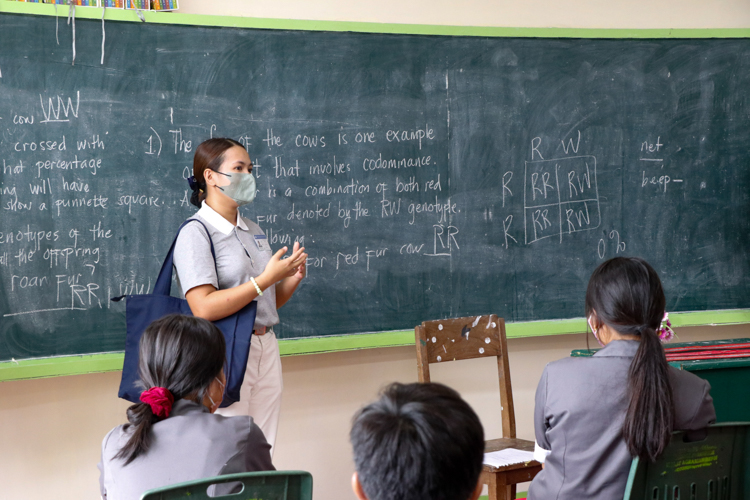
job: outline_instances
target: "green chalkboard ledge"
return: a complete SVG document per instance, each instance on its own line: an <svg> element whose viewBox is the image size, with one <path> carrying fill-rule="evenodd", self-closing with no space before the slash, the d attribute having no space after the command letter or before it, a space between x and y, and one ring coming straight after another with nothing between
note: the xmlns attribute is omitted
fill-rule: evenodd
<svg viewBox="0 0 750 500"><path fill-rule="evenodd" d="M100 20L104 14L105 21L121 21L184 25L268 29L347 32L461 36L507 37L576 38L750 38L750 28L692 29L591 29L569 28L524 28L481 26L458 26L415 24L396 24L361 22L280 19L218 16L147 11L142 11L143 20L135 10L108 9L103 14L102 8L78 6L75 10L75 18ZM0 13L30 14L60 17L64 19L68 16L68 6L37 3L0 0Z"/></svg>
<svg viewBox="0 0 750 500"><path fill-rule="evenodd" d="M117 371L122 370L123 352L79 355L29 359L0 362L0 381L9 381ZM281 356L304 355L386 347L407 346L414 344L414 331L397 331L279 340ZM584 318L573 319L511 323L506 324L507 338L517 338L582 333L586 330L586 322ZM674 327L727 325L750 323L750 309L671 313L670 318Z"/></svg>

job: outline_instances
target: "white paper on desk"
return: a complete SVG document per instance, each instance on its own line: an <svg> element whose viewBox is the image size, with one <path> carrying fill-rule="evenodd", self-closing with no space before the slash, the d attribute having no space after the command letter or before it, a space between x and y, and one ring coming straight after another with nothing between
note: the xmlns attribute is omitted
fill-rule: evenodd
<svg viewBox="0 0 750 500"><path fill-rule="evenodd" d="M533 452L519 450L511 448L501 450L484 454L483 464L495 467L500 467L515 464L529 462L534 460L534 456Z"/></svg>

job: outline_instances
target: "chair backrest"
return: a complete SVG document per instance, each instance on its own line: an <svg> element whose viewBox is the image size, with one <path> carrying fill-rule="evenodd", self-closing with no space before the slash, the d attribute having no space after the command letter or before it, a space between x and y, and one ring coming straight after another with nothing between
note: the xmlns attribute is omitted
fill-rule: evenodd
<svg viewBox="0 0 750 500"><path fill-rule="evenodd" d="M299 471L262 471L225 475L182 483L147 491L141 496L141 500L215 500L219 499L234 500L312 500L312 477L309 472ZM219 496L209 496L209 487L228 483L242 483L242 489L236 493Z"/></svg>
<svg viewBox="0 0 750 500"><path fill-rule="evenodd" d="M663 455L653 463L635 458L632 463L625 494L624 500L729 500L750 499L750 442L748 438L750 423L722 423L711 426L705 439L692 442L685 442L685 432L675 432Z"/></svg>
<svg viewBox="0 0 750 500"><path fill-rule="evenodd" d="M497 358L500 392L503 438L516 438L515 417L509 368L504 320L494 315L484 315L422 322L415 330L419 382L430 382L429 364L493 356Z"/></svg>

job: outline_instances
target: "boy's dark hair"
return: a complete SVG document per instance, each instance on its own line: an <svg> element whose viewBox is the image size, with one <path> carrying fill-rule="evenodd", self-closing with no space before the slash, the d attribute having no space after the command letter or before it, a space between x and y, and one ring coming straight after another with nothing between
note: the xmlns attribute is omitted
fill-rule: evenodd
<svg viewBox="0 0 750 500"><path fill-rule="evenodd" d="M384 390L379 400L361 409L355 416L350 434L359 481L369 500L467 500L475 490L482 467L484 447L483 427L476 414L454 389L435 383L417 383L407 384L393 383Z"/></svg>

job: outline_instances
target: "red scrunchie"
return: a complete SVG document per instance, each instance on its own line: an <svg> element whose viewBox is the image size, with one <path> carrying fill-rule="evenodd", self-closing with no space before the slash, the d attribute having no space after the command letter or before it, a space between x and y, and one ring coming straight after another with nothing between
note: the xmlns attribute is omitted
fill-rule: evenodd
<svg viewBox="0 0 750 500"><path fill-rule="evenodd" d="M174 397L168 389L161 387L153 387L141 393L140 400L144 403L150 405L153 414L160 418L167 418L172 408L174 401Z"/></svg>

